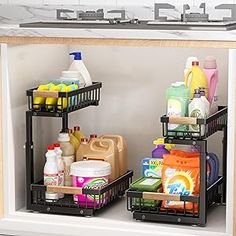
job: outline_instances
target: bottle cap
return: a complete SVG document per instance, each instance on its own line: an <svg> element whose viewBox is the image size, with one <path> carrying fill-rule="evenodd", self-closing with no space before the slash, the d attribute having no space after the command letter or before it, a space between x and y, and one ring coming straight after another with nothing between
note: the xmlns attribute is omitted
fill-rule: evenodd
<svg viewBox="0 0 236 236"><path fill-rule="evenodd" d="M47 147L48 152L49 151L54 150L54 146L52 145L51 145Z"/></svg>
<svg viewBox="0 0 236 236"><path fill-rule="evenodd" d="M81 52L72 52L74 53L70 53L69 55L73 55L74 56L74 60L82 60Z"/></svg>
<svg viewBox="0 0 236 236"><path fill-rule="evenodd" d="M88 139L86 138L81 138L81 143L88 143Z"/></svg>
<svg viewBox="0 0 236 236"><path fill-rule="evenodd" d="M69 134L67 133L59 133L58 141L61 142L69 142L70 140Z"/></svg>
<svg viewBox="0 0 236 236"><path fill-rule="evenodd" d="M204 65L204 69L217 69L217 65L216 58L213 56L208 56L205 58Z"/></svg>
<svg viewBox="0 0 236 236"><path fill-rule="evenodd" d="M193 60L194 61L198 61L198 58L196 57L188 57L186 63L186 69L191 69L192 65Z"/></svg>
<svg viewBox="0 0 236 236"><path fill-rule="evenodd" d="M90 139L95 138L97 138L97 134L90 134Z"/></svg>
<svg viewBox="0 0 236 236"><path fill-rule="evenodd" d="M205 96L205 88L199 88L200 94L201 96Z"/></svg>
<svg viewBox="0 0 236 236"><path fill-rule="evenodd" d="M201 96L201 95L198 89L197 89L196 89L194 94L194 98L200 98ZM197 91L198 90L198 93Z"/></svg>
<svg viewBox="0 0 236 236"><path fill-rule="evenodd" d="M173 144L164 143L165 139L164 141L164 138L159 138L155 140L154 139L153 144L157 146L157 145L162 144L164 144L166 149L170 150L176 146Z"/></svg>
<svg viewBox="0 0 236 236"><path fill-rule="evenodd" d="M80 126L75 126L74 129L74 131L80 131Z"/></svg>
<svg viewBox="0 0 236 236"><path fill-rule="evenodd" d="M71 129L67 129L66 132L70 134L74 133L73 132L73 130Z"/></svg>
<svg viewBox="0 0 236 236"><path fill-rule="evenodd" d="M192 64L192 66L199 66L199 61L193 61Z"/></svg>
<svg viewBox="0 0 236 236"><path fill-rule="evenodd" d="M158 144L157 147L160 148L165 148L165 145L163 144Z"/></svg>
<svg viewBox="0 0 236 236"><path fill-rule="evenodd" d="M54 148L60 148L60 144L59 143L55 143L54 145L53 143Z"/></svg>

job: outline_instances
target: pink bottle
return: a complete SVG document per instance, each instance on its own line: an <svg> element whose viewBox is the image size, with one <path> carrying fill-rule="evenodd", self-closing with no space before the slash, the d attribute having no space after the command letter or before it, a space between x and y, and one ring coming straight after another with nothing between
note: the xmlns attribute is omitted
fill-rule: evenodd
<svg viewBox="0 0 236 236"><path fill-rule="evenodd" d="M207 77L208 83L208 99L210 103L211 105L216 93L216 91L218 80L218 72L217 67L216 58L212 56L209 56L205 58L204 65L204 71Z"/></svg>

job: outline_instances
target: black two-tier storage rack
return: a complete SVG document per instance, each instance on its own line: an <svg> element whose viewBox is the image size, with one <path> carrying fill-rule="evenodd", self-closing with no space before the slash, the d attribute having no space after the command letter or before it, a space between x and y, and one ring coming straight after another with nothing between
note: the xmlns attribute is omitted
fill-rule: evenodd
<svg viewBox="0 0 236 236"><path fill-rule="evenodd" d="M199 194L190 196L172 195L167 195L163 193L144 192L136 191L129 189L127 192L127 206L128 210L133 212L133 218L137 220L146 221L152 221L169 223L186 224L205 226L207 222L207 212L209 207L216 204L225 204L226 200L226 183L227 149L227 107L219 107L218 113L217 112L206 119L193 118L187 117L181 118L163 116L161 119L163 130L163 135L165 138L165 143L185 145L192 145L200 147L200 185ZM222 176L219 176L215 182L209 186L207 184L207 143L209 137L219 131L223 131L223 136L222 143L223 147L222 160ZM163 208L160 204L154 207L149 207L145 206L145 200L152 200L160 201L164 200L171 201L179 201L183 202L183 210L178 210ZM196 125L198 128L196 133L188 130L184 131L174 131L169 129L169 124ZM185 206L186 202L190 202L194 205L192 211L187 210ZM194 210L196 204L198 211Z"/></svg>
<svg viewBox="0 0 236 236"><path fill-rule="evenodd" d="M26 94L28 98L28 109L26 112L26 142L25 146L26 150L26 190L27 194L26 205L27 210L30 210L45 213L50 213L74 215L85 216L92 216L97 212L110 204L124 195L132 180L133 172L129 171L125 174L112 182L102 187L96 188L82 188L54 186L43 186L43 180L35 183L34 168L34 156L33 130L32 125L33 121L33 117L54 117L62 119L62 131L65 132L68 128L68 117L69 113L76 111L89 106L98 106L100 99L100 91L103 83L98 82L93 82L92 85L69 92L57 92L39 91L35 88L27 90ZM45 197L46 191L64 193L65 197L57 201L48 201ZM35 97L46 98L56 98L58 102L54 105L47 105L43 102L36 103ZM73 202L73 194L85 194L85 200L82 204ZM93 199L94 204L91 204L91 199Z"/></svg>

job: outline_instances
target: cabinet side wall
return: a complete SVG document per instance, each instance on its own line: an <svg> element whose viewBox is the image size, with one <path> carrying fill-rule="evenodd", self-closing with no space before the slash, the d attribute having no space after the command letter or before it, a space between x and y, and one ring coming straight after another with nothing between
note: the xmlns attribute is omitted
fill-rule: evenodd
<svg viewBox="0 0 236 236"><path fill-rule="evenodd" d="M3 193L3 137L2 126L3 128L2 121L3 123L2 116L4 111L3 108L2 100L2 96L0 96L0 218L2 218L4 214ZM1 58L2 54L1 53L1 47L0 49L0 93L1 95L3 90L2 81L2 71L1 64L2 66Z"/></svg>

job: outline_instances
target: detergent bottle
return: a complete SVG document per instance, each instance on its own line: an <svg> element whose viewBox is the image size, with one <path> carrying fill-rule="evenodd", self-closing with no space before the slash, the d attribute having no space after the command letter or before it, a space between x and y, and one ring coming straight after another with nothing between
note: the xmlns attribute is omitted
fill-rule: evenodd
<svg viewBox="0 0 236 236"><path fill-rule="evenodd" d="M185 78L185 85L189 87L190 91L190 99L192 99L194 95L194 90L199 88L202 87L206 89L206 93L205 95L208 99L208 85L206 76L203 70L199 67L199 63L198 61L194 61L192 64L192 67L186 75ZM190 81L189 83L190 77L190 75L192 75L191 83Z"/></svg>
<svg viewBox="0 0 236 236"><path fill-rule="evenodd" d="M199 88L200 93L201 97L201 98L205 104L205 109L206 107L205 113L206 111L205 117L207 118L209 116L210 110L210 104L206 97L205 96L205 88Z"/></svg>
<svg viewBox="0 0 236 236"><path fill-rule="evenodd" d="M192 67L192 63L195 61L199 61L197 57L190 56L192 57L188 57L186 61L186 65L184 71L184 77L185 79L189 71ZM188 82L187 86L188 88L192 79L192 74L189 74Z"/></svg>
<svg viewBox="0 0 236 236"><path fill-rule="evenodd" d="M189 105L189 117L193 117L201 119L206 118L206 106L205 102L201 99L200 91L197 89L195 89L194 97L190 104ZM199 136L200 126L199 124L191 124L193 125L189 125L189 131L192 131L195 132L191 135L195 136ZM203 125L201 125L201 135L203 136L205 132L205 126Z"/></svg>
<svg viewBox="0 0 236 236"><path fill-rule="evenodd" d="M76 153L76 161L79 161L84 160L84 154L86 153L86 149L88 149L88 144L89 142L87 138L81 138L81 142L79 147Z"/></svg>
<svg viewBox="0 0 236 236"><path fill-rule="evenodd" d="M73 135L73 130L71 129L69 129L67 130L70 138L70 142L73 146L75 150L75 153L77 151L80 145L80 143L78 139Z"/></svg>
<svg viewBox="0 0 236 236"><path fill-rule="evenodd" d="M74 56L74 60L71 65L69 69L69 71L78 71L81 75L80 79L81 84L85 84L85 86L89 86L92 85L92 81L89 73L87 69L82 60L81 52L74 52L69 54Z"/></svg>
<svg viewBox="0 0 236 236"><path fill-rule="evenodd" d="M210 103L211 108L210 110L210 114L212 114L218 111L218 101L217 86L219 78L218 79L218 74L217 63L215 57L211 56L209 56L205 58L204 65L204 71L206 75L208 82L208 100Z"/></svg>
<svg viewBox="0 0 236 236"><path fill-rule="evenodd" d="M189 89L185 86L183 82L176 82L178 83L174 83L166 90L167 108L167 113L166 111L167 116L183 117L187 116L188 110L189 93ZM186 126L185 125L175 124L169 124L168 126L169 130L185 131L186 130Z"/></svg>
<svg viewBox="0 0 236 236"><path fill-rule="evenodd" d="M58 186L64 186L65 179L64 172L64 163L62 159L62 149L61 151L60 145L59 143L55 143L54 146L54 151L56 154L57 158L58 174ZM58 193L59 198L63 198L64 196L64 194L62 193Z"/></svg>
<svg viewBox="0 0 236 236"><path fill-rule="evenodd" d="M72 180L70 174L70 168L71 164L75 161L75 150L73 146L70 142L70 138L68 133L60 133L58 139L62 152L62 157L64 164L65 172L65 186L72 186Z"/></svg>
<svg viewBox="0 0 236 236"><path fill-rule="evenodd" d="M74 133L73 134L77 139L80 143L81 141L82 140L80 139L85 138L85 136L80 129L80 127L79 126L75 126L74 129Z"/></svg>
<svg viewBox="0 0 236 236"><path fill-rule="evenodd" d="M34 109L40 109L42 104L45 104L46 98L47 97L34 97L33 103L34 105L33 104ZM52 83L48 83L50 84L46 84L40 85L37 89L37 91L49 91L52 85L53 86L55 85Z"/></svg>
<svg viewBox="0 0 236 236"><path fill-rule="evenodd" d="M82 142L80 146L84 147L83 148L79 148L77 152L76 157L77 161L86 160L96 160L105 161L111 164L112 172L110 176L110 181L112 181L119 177L119 156L118 149L116 144L113 140L109 139L104 139L98 138L96 139L92 139L89 143L82 146Z"/></svg>
<svg viewBox="0 0 236 236"><path fill-rule="evenodd" d="M59 181L58 176L58 170L57 157L55 152L54 151L54 146L48 146L47 152L46 155L46 162L44 166L44 185L47 186L58 186ZM50 202L54 200L58 200L59 198L59 197L58 193L46 192L45 195L46 201Z"/></svg>
<svg viewBox="0 0 236 236"><path fill-rule="evenodd" d="M164 154L169 154L170 152L166 149L164 144L158 144L154 150L152 152L152 157L154 158L158 158L162 159Z"/></svg>
<svg viewBox="0 0 236 236"><path fill-rule="evenodd" d="M119 154L119 170L120 168L119 174L120 176L126 174L128 170L128 156L127 145L126 141L124 137L119 135L103 135L102 134L101 139L110 139L114 141L117 146Z"/></svg>

